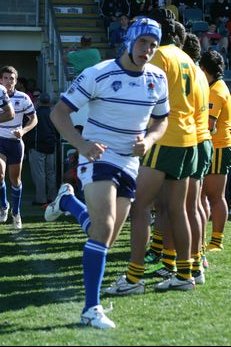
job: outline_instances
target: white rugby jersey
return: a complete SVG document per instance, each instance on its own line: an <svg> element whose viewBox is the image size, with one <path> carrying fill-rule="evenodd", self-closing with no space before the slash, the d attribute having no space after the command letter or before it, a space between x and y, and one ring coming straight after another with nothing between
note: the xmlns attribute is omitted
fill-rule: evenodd
<svg viewBox="0 0 231 347"><path fill-rule="evenodd" d="M30 98L26 93L19 91L15 90L13 95L9 96L12 103L13 107L15 111L15 117L14 119L0 124L0 137L11 138L15 139L16 137L12 133L13 130L20 129L22 128L23 116L26 115L30 116L31 115L35 113L35 109L33 104Z"/></svg>
<svg viewBox="0 0 231 347"><path fill-rule="evenodd" d="M61 94L62 101L69 105L73 110L77 110L89 101L89 109L88 118L83 130L82 134L84 138L101 143L108 146L108 149L123 156L130 156L138 135L145 134L150 117L157 118L167 116L169 112L168 89L166 75L162 70L151 64L146 64L144 72L133 72L124 70L118 60L111 59L100 63L92 67L85 69L73 82L70 87L65 93Z"/></svg>
<svg viewBox="0 0 231 347"><path fill-rule="evenodd" d="M10 101L10 99L7 93L7 92L6 88L2 85L0 85L0 108L6 106ZM0 111L1 113L1 109Z"/></svg>

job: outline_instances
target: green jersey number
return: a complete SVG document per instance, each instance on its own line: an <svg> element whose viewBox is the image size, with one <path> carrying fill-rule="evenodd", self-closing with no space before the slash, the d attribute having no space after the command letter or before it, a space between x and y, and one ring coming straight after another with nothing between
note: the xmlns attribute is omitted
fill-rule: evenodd
<svg viewBox="0 0 231 347"><path fill-rule="evenodd" d="M183 91L184 95L188 96L190 93L191 90L190 83L191 85L190 81L190 77L188 73L187 74L185 70L188 70L189 66L187 65L189 64L183 63L181 65L182 76L185 82L185 88L184 86Z"/></svg>

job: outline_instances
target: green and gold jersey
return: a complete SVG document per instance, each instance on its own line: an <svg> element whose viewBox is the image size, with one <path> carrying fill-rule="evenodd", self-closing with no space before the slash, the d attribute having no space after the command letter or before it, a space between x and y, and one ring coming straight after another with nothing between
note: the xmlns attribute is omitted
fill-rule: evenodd
<svg viewBox="0 0 231 347"><path fill-rule="evenodd" d="M205 74L201 69L199 66L196 66L197 71L196 72L195 96L195 117L197 132L197 140L199 144L205 140L211 139L211 137L209 129L209 99L210 91L208 81Z"/></svg>
<svg viewBox="0 0 231 347"><path fill-rule="evenodd" d="M179 48L172 44L173 45L160 46L157 50L151 61L152 64L156 65L165 71L168 80L169 94L170 107L169 124L165 134L159 141L157 144L174 147L186 147L193 146L197 144L196 126L194 116L195 94L194 92L196 75L196 66L189 56Z"/></svg>
<svg viewBox="0 0 231 347"><path fill-rule="evenodd" d="M225 148L231 146L231 136L230 132L231 128L231 98L229 90L225 82L221 78L210 85L210 94L209 111L209 115L216 118L217 122L216 126L218 131L212 136L212 141L215 148Z"/></svg>

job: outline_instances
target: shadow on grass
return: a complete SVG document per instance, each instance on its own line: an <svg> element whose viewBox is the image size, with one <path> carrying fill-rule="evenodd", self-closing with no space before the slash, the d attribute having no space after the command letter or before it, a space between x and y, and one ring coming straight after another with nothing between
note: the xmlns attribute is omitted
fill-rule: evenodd
<svg viewBox="0 0 231 347"><path fill-rule="evenodd" d="M82 251L85 237L77 227L66 222L58 224L53 223L46 228L42 225L31 225L16 233L5 229L0 235L0 312L4 312L21 309L31 305L40 306L59 302L76 301L80 301L84 299L83 283L82 276Z"/></svg>
<svg viewBox="0 0 231 347"><path fill-rule="evenodd" d="M16 332L27 332L25 333L34 332L39 332L39 331L43 332L47 332L52 331L58 329L77 329L75 328L82 329L87 329L90 327L80 324L82 323L66 324L47 325L43 327L30 328L26 327L25 328L17 326L14 325L16 324L9 324L8 322L4 322L6 323L0 324L0 335L5 335L12 334Z"/></svg>
<svg viewBox="0 0 231 347"><path fill-rule="evenodd" d="M14 311L25 308L31 305L40 307L44 305L73 301L79 302L84 300L84 292L82 270L82 261L83 247L86 241L86 236L74 220L64 218L55 223L45 223L38 217L31 216L23 220L23 229L18 232L14 232L9 225L0 227L0 313ZM128 261L131 252L121 251L121 242L126 244L125 239L126 235L121 235L120 241L115 244L114 250L109 251L104 281L105 284L109 279L108 273L118 275L118 266L125 268L124 264Z"/></svg>

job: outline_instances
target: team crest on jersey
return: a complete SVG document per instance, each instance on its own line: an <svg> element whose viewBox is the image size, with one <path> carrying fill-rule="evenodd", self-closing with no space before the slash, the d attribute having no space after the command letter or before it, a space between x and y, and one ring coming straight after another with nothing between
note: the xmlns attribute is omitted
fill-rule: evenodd
<svg viewBox="0 0 231 347"><path fill-rule="evenodd" d="M122 88L122 82L120 81L114 81L111 86L112 86L113 90L116 92L120 89Z"/></svg>
<svg viewBox="0 0 231 347"><path fill-rule="evenodd" d="M19 106L20 104L20 102L19 101L15 101L15 106Z"/></svg>
<svg viewBox="0 0 231 347"><path fill-rule="evenodd" d="M148 90L149 98L153 98L154 94L154 91L155 85L153 81L149 80L150 81L147 81Z"/></svg>
<svg viewBox="0 0 231 347"><path fill-rule="evenodd" d="M85 173L87 171L87 167L86 166L82 166L80 170L81 174Z"/></svg>

